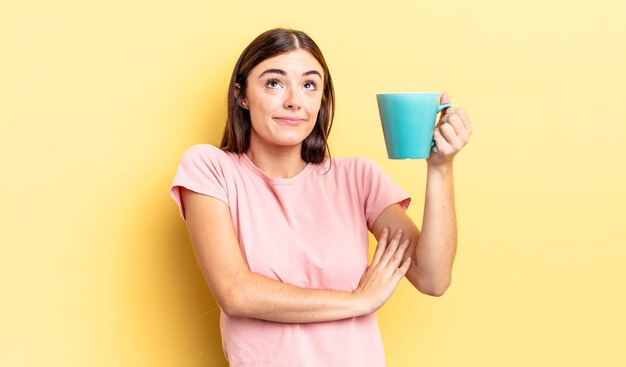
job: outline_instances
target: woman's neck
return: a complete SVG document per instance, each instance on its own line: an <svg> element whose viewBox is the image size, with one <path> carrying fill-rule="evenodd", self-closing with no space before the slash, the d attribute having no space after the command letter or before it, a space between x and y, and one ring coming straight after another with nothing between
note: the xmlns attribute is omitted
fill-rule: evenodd
<svg viewBox="0 0 626 367"><path fill-rule="evenodd" d="M291 146L286 147L280 146L262 146L259 144L255 144L251 141L248 151L245 153L252 162L256 166L270 178L290 178L295 176L299 173L306 167L307 163L302 160L301 155L301 145Z"/></svg>

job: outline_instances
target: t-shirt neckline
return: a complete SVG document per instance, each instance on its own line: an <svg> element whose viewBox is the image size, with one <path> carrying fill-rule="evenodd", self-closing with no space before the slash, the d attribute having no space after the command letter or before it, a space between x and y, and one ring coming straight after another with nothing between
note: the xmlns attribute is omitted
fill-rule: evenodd
<svg viewBox="0 0 626 367"><path fill-rule="evenodd" d="M243 160L245 165L249 167L253 172L262 178L266 181L272 184L278 184L282 185L289 184L294 184L308 174L311 169L312 163L307 163L306 165L299 173L292 177L288 178L274 178L270 177L254 164L244 152L240 156L240 160Z"/></svg>

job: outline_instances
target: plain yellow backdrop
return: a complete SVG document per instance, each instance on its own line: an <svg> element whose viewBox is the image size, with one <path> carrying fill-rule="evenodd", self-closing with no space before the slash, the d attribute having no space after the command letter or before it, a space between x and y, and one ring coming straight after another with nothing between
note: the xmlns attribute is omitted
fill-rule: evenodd
<svg viewBox="0 0 626 367"><path fill-rule="evenodd" d="M301 29L312 35L324 52L336 85L337 113L330 142L333 156L362 155L375 159L414 199L409 214L420 224L425 180L425 162L387 160L374 95L380 91L448 90L454 103L467 109L475 128L471 142L456 159L456 190L460 240L452 287L442 299L419 295L405 280L378 314L389 366L626 366L626 268L626 124L624 120L626 73L626 3L622 1L327 1L33 1L3 0L0 4L0 63L1 281L0 366L226 366L220 344L217 307L195 261L184 223L167 193L182 151L195 143L219 143L225 116L225 94L230 73L239 53L260 31L279 26Z"/></svg>

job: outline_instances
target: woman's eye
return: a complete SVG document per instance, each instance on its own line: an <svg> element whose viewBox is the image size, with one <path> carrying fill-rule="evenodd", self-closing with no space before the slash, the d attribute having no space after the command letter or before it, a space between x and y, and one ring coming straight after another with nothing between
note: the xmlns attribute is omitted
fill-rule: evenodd
<svg viewBox="0 0 626 367"><path fill-rule="evenodd" d="M280 87L280 82L278 80L272 79L267 81L266 86L273 89Z"/></svg>
<svg viewBox="0 0 626 367"><path fill-rule="evenodd" d="M316 83L312 81L308 82L307 81L304 85L304 88L307 90L315 90L316 88Z"/></svg>

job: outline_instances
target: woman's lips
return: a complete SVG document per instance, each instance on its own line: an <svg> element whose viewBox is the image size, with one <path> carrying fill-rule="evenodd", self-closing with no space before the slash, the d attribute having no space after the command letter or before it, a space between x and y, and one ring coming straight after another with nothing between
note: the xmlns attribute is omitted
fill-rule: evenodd
<svg viewBox="0 0 626 367"><path fill-rule="evenodd" d="M294 126L299 125L307 121L306 120L306 119L296 117L284 116L276 116L278 117L273 117L273 119L279 122L287 125Z"/></svg>

